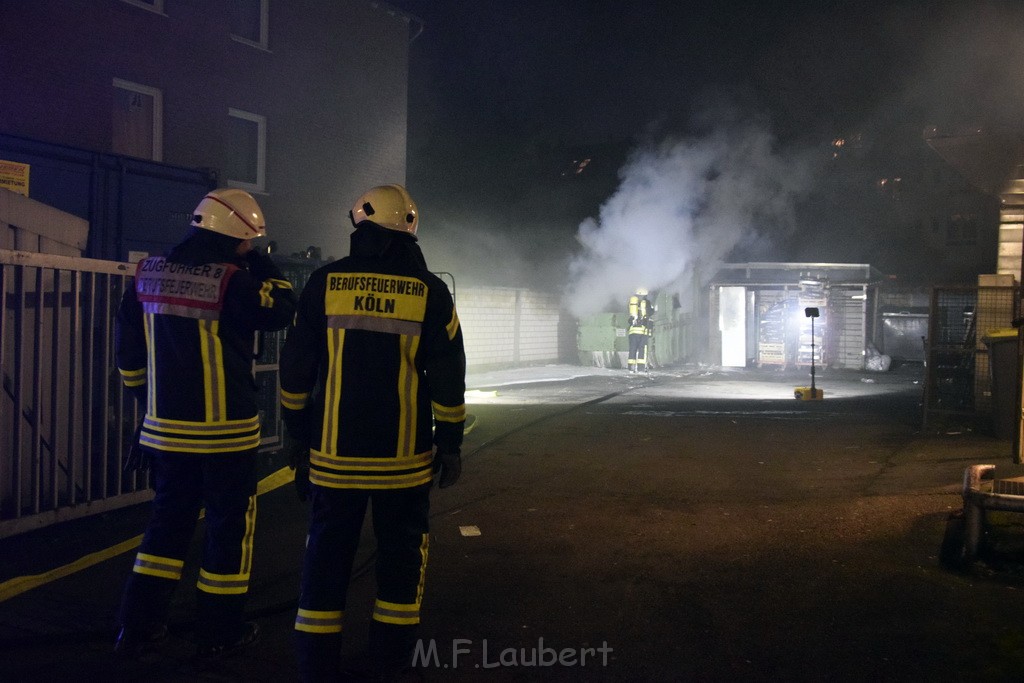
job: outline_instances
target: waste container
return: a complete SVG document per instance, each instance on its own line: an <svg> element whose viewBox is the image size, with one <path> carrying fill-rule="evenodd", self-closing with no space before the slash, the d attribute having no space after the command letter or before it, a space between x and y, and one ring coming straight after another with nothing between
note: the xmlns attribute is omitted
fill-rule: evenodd
<svg viewBox="0 0 1024 683"><path fill-rule="evenodd" d="M991 380L993 415L993 431L996 438L1012 440L1018 427L1017 400L1019 365L1017 348L1018 330L1014 328L994 329L982 338L989 351L989 364Z"/></svg>
<svg viewBox="0 0 1024 683"><path fill-rule="evenodd" d="M904 309L894 309L886 307L881 310L882 338L882 353L888 356L896 363L907 362L924 362L925 358L924 338L928 336L929 312L928 307L915 307Z"/></svg>

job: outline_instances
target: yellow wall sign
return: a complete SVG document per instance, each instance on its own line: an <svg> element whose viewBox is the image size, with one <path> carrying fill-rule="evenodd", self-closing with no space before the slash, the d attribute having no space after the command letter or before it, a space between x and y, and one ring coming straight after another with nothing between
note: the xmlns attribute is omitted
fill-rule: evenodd
<svg viewBox="0 0 1024 683"><path fill-rule="evenodd" d="M29 196L29 186L30 164L8 161L0 159L0 188L9 190L25 196Z"/></svg>

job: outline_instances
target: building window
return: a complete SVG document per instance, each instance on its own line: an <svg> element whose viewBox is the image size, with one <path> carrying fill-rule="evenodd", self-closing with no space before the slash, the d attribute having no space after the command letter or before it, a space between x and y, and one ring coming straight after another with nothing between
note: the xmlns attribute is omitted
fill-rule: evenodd
<svg viewBox="0 0 1024 683"><path fill-rule="evenodd" d="M134 6L149 10L155 13L164 14L164 0L121 0L121 1Z"/></svg>
<svg viewBox="0 0 1024 683"><path fill-rule="evenodd" d="M265 192L266 140L266 118L260 115L232 108L229 112L227 161L225 169L228 185L252 192Z"/></svg>
<svg viewBox="0 0 1024 683"><path fill-rule="evenodd" d="M116 78L113 80L112 127L111 145L113 153L158 161L162 161L162 92L158 89Z"/></svg>
<svg viewBox="0 0 1024 683"><path fill-rule="evenodd" d="M268 38L269 0L229 0L231 37L237 41L264 49L268 49Z"/></svg>

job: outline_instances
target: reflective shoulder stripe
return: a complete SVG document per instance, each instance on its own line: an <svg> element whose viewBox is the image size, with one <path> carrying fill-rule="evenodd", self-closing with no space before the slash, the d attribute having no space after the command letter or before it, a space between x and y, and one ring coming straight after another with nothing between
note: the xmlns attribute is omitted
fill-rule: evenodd
<svg viewBox="0 0 1024 683"><path fill-rule="evenodd" d="M459 328L460 322L457 313L453 306L452 316L451 319L446 326L446 329L449 340L453 340Z"/></svg>
<svg viewBox="0 0 1024 683"><path fill-rule="evenodd" d="M263 282L259 291L260 301L260 306L266 308L272 308L274 304L274 300L271 296L274 286L271 281L268 280Z"/></svg>

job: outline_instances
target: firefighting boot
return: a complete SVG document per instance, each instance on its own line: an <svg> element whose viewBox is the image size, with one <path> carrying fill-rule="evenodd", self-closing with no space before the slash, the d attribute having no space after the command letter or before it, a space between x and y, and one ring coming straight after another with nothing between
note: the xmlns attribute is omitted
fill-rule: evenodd
<svg viewBox="0 0 1024 683"><path fill-rule="evenodd" d="M165 639L169 633L166 625L161 625L149 630L139 629L131 629L127 627L122 627L117 636L114 646L114 652L117 657L126 659L139 657L153 650L154 646Z"/></svg>
<svg viewBox="0 0 1024 683"><path fill-rule="evenodd" d="M210 659L218 657L231 655L240 652L259 640L259 628L257 623L251 621L245 623L238 638L229 642L216 643L202 642L197 645L196 654L198 659Z"/></svg>

